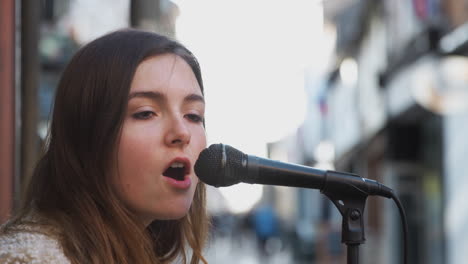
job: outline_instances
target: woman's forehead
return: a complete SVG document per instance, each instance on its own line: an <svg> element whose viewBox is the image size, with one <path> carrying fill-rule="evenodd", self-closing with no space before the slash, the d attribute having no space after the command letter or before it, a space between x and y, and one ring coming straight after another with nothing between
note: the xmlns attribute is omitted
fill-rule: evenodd
<svg viewBox="0 0 468 264"><path fill-rule="evenodd" d="M151 57L145 60L138 66L132 81L130 92L150 91L169 92L169 89L186 90L187 92L201 94L201 89L192 69L184 59L177 55L173 54L164 54Z"/></svg>

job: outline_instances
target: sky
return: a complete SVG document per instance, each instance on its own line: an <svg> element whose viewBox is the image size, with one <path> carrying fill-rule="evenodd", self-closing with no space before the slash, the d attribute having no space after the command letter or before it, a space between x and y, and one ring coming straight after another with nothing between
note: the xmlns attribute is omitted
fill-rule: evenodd
<svg viewBox="0 0 468 264"><path fill-rule="evenodd" d="M307 104L304 83L306 69L323 63L321 55L321 35L323 28L323 17L321 5L318 1L302 0L287 1L269 0L244 0L230 1L208 0L176 1L180 9L180 15L177 20L176 31L177 38L191 50L199 60L202 68L207 106L206 115L208 144L221 143L230 145L248 154L264 157L267 155L266 143L277 141L295 132L304 120ZM236 212L245 211L261 197L261 185L238 184L231 187L219 188L228 201L229 207Z"/></svg>

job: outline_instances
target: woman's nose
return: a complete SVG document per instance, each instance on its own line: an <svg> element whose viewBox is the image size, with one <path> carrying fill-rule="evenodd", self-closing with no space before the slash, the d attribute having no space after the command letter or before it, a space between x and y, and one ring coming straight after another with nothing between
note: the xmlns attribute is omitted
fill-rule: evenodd
<svg viewBox="0 0 468 264"><path fill-rule="evenodd" d="M169 128L166 134L165 139L165 143L169 146L174 146L185 145L189 143L190 142L191 134L189 129L184 121L186 121L182 118L175 118L170 121L169 122Z"/></svg>

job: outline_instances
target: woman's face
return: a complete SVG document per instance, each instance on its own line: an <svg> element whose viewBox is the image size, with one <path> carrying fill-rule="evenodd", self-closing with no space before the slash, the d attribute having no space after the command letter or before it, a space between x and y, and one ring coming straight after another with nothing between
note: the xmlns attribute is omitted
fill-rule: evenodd
<svg viewBox="0 0 468 264"><path fill-rule="evenodd" d="M203 123L205 107L202 93L195 76L189 65L181 58L173 54L166 54L148 58L138 66L132 83L128 100L128 108L125 117L118 149L118 162L114 180L119 197L131 211L135 213L147 225L154 220L178 219L186 215L191 205L198 180L193 168L200 152L206 147L206 137Z"/></svg>

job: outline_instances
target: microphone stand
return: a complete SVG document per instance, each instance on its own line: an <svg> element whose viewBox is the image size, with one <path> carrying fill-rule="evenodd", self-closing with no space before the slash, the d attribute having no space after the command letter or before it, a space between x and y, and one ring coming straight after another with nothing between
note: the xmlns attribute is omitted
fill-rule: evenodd
<svg viewBox="0 0 468 264"><path fill-rule="evenodd" d="M332 171L327 171L326 176L326 182L321 190L321 192L329 198L337 208L343 217L342 222L342 243L346 244L347 248L347 264L359 264L359 246L364 243L365 239L364 232L364 226L363 217L366 199L368 195L365 191L352 185L348 185L338 184L343 174ZM347 174L350 176L359 177L359 176L352 174Z"/></svg>

